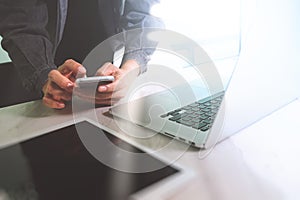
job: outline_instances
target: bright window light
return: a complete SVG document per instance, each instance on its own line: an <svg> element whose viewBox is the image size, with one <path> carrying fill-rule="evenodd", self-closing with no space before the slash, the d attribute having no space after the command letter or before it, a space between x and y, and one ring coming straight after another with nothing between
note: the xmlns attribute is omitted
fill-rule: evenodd
<svg viewBox="0 0 300 200"><path fill-rule="evenodd" d="M160 4L155 5L152 9L151 13L156 16L160 17L164 22L167 29L183 34L194 40L203 47L212 59L220 59L235 56L239 54L240 40L240 26L241 16L240 11L241 9L240 0L183 0L161 0Z"/></svg>

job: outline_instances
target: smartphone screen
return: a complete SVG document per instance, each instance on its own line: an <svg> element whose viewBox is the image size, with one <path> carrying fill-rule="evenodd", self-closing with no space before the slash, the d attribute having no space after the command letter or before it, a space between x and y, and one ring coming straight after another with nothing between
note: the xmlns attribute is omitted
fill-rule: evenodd
<svg viewBox="0 0 300 200"><path fill-rule="evenodd" d="M112 76L97 76L93 77L79 78L76 80L76 85L80 88L90 88L101 85L106 85L113 82L114 81L114 77Z"/></svg>

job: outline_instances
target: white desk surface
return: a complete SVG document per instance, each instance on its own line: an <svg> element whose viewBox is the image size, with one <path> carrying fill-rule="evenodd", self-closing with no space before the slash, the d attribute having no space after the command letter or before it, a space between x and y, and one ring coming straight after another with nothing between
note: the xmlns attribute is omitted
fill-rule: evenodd
<svg viewBox="0 0 300 200"><path fill-rule="evenodd" d="M209 155L202 159L198 159L198 151L194 149L189 149L177 162L182 165L191 168L196 171L196 177L190 181L182 188L171 193L169 199L176 200L221 200L251 200L256 199L281 200L295 200L300 198L300 163L299 159L300 151L300 125L299 121L300 117L300 100L297 100L270 115L264 119L245 129L228 139L217 145ZM51 130L71 124L75 121L69 109L60 111L45 108L40 101L36 101L4 108L0 109L0 147L19 142L48 132ZM108 108L99 108L97 111L98 118L101 123L110 128L115 130L109 118L101 114ZM170 140L164 136L156 135L154 139L148 141L145 145L151 148L155 147L155 143L159 137L159 142ZM173 153L179 150L174 149Z"/></svg>

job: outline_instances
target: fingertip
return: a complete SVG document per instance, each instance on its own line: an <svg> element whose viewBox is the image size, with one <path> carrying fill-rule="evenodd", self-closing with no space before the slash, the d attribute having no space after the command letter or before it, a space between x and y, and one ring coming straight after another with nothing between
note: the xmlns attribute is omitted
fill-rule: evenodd
<svg viewBox="0 0 300 200"><path fill-rule="evenodd" d="M78 73L83 74L87 73L86 72L86 70L81 64L78 68Z"/></svg>
<svg viewBox="0 0 300 200"><path fill-rule="evenodd" d="M107 86L99 86L98 89L99 92L103 92L107 91L108 87L107 89Z"/></svg>
<svg viewBox="0 0 300 200"><path fill-rule="evenodd" d="M64 88L61 88L69 92L72 92L74 87L75 87L75 84L71 82L68 82L66 83Z"/></svg>
<svg viewBox="0 0 300 200"><path fill-rule="evenodd" d="M68 82L66 87L69 88L70 88L74 86L74 83L70 82Z"/></svg>
<svg viewBox="0 0 300 200"><path fill-rule="evenodd" d="M54 78L56 75L58 71L54 69L52 70L48 73L48 79L50 80L54 80Z"/></svg>
<svg viewBox="0 0 300 200"><path fill-rule="evenodd" d="M106 87L106 91L104 92L114 92L116 89L118 85L118 81L115 81L106 85L102 85L105 87Z"/></svg>
<svg viewBox="0 0 300 200"><path fill-rule="evenodd" d="M78 67L76 74L76 80L78 78L82 78L86 77L86 73L87 71L82 65Z"/></svg>
<svg viewBox="0 0 300 200"><path fill-rule="evenodd" d="M58 109L62 109L65 108L65 104L60 102L57 102L56 105L57 110Z"/></svg>
<svg viewBox="0 0 300 200"><path fill-rule="evenodd" d="M64 64L66 65L70 65L71 63L71 65L75 63L76 64L78 63L74 60L72 59L68 59L66 60L65 60Z"/></svg>

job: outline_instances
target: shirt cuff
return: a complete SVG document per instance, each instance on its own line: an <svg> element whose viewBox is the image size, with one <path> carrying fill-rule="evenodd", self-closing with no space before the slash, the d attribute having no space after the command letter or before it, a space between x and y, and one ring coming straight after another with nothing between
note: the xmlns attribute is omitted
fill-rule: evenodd
<svg viewBox="0 0 300 200"><path fill-rule="evenodd" d="M141 74L147 71L147 63L149 62L150 58L150 56L142 50L138 50L134 51L126 53L125 54L123 58L122 63L124 63L129 60L135 60L138 64L140 68L139 73L140 74Z"/></svg>
<svg viewBox="0 0 300 200"><path fill-rule="evenodd" d="M34 73L31 77L24 82L24 86L27 90L31 91L29 90L38 91L36 92L42 91L42 89L44 85L48 79L48 75L51 70L57 69L57 67L55 66L48 66L44 67L40 70Z"/></svg>

